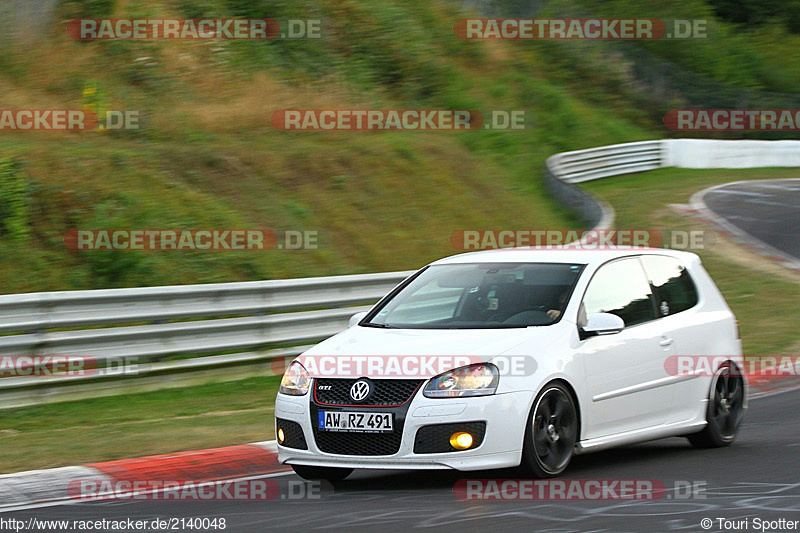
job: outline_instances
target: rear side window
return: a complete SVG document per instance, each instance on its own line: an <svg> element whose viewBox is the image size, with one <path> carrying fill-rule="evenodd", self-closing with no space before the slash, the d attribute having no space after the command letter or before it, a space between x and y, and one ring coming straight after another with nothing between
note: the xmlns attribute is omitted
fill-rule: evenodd
<svg viewBox="0 0 800 533"><path fill-rule="evenodd" d="M600 312L609 313L619 316L625 323L626 327L636 325L656 319L656 314L653 304L650 286L638 258L626 258L611 262L600 267L593 277L584 296L583 305L587 317Z"/></svg>
<svg viewBox="0 0 800 533"><path fill-rule="evenodd" d="M675 258L664 256L642 256L641 258L650 281L655 291L657 306L662 316L672 315L694 307L698 302L698 297L695 285L687 269Z"/></svg>

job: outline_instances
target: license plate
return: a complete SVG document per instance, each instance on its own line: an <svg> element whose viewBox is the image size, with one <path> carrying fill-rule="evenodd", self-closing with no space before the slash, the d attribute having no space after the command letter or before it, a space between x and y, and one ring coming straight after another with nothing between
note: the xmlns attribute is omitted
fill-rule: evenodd
<svg viewBox="0 0 800 533"><path fill-rule="evenodd" d="M391 413L375 413L353 412L327 411L320 411L318 414L318 426L319 430L350 432L376 433L381 432L389 432L393 431L393 418Z"/></svg>

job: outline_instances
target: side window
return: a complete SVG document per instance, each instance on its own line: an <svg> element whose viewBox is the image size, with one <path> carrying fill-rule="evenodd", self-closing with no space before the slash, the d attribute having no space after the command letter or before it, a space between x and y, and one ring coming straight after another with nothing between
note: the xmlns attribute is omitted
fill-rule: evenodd
<svg viewBox="0 0 800 533"><path fill-rule="evenodd" d="M651 284L654 288L657 306L663 316L672 315L694 307L698 302L697 290L687 269L676 259L670 256L641 256Z"/></svg>
<svg viewBox="0 0 800 533"><path fill-rule="evenodd" d="M650 286L638 258L627 258L611 262L601 267L593 277L584 296L582 305L587 317L595 313L603 312L618 315L625 323L626 327L654 320L656 316L652 300Z"/></svg>

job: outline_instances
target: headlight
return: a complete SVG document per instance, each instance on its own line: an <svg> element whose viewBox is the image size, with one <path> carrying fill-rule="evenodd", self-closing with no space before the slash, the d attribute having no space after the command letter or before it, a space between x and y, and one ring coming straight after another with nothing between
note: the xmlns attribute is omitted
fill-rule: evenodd
<svg viewBox="0 0 800 533"><path fill-rule="evenodd" d="M488 363L479 363L451 370L433 378L425 388L423 392L424 396L432 398L480 396L495 394L499 381L499 373L497 367Z"/></svg>
<svg viewBox="0 0 800 533"><path fill-rule="evenodd" d="M279 389L280 393L288 395L299 396L305 395L309 390L311 379L307 371L301 363L297 361L293 361L289 366L283 376Z"/></svg>

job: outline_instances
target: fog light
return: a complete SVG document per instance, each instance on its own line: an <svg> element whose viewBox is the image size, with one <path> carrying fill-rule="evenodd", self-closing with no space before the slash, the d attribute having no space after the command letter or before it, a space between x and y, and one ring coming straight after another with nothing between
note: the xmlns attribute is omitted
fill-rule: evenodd
<svg viewBox="0 0 800 533"><path fill-rule="evenodd" d="M279 428L277 432L277 438L279 443L281 444L284 442L285 438L285 436L284 432L282 428Z"/></svg>
<svg viewBox="0 0 800 533"><path fill-rule="evenodd" d="M473 437L471 434L464 432L458 432L451 435L450 440L450 445L454 448L458 450L465 450L471 447L473 443Z"/></svg>

